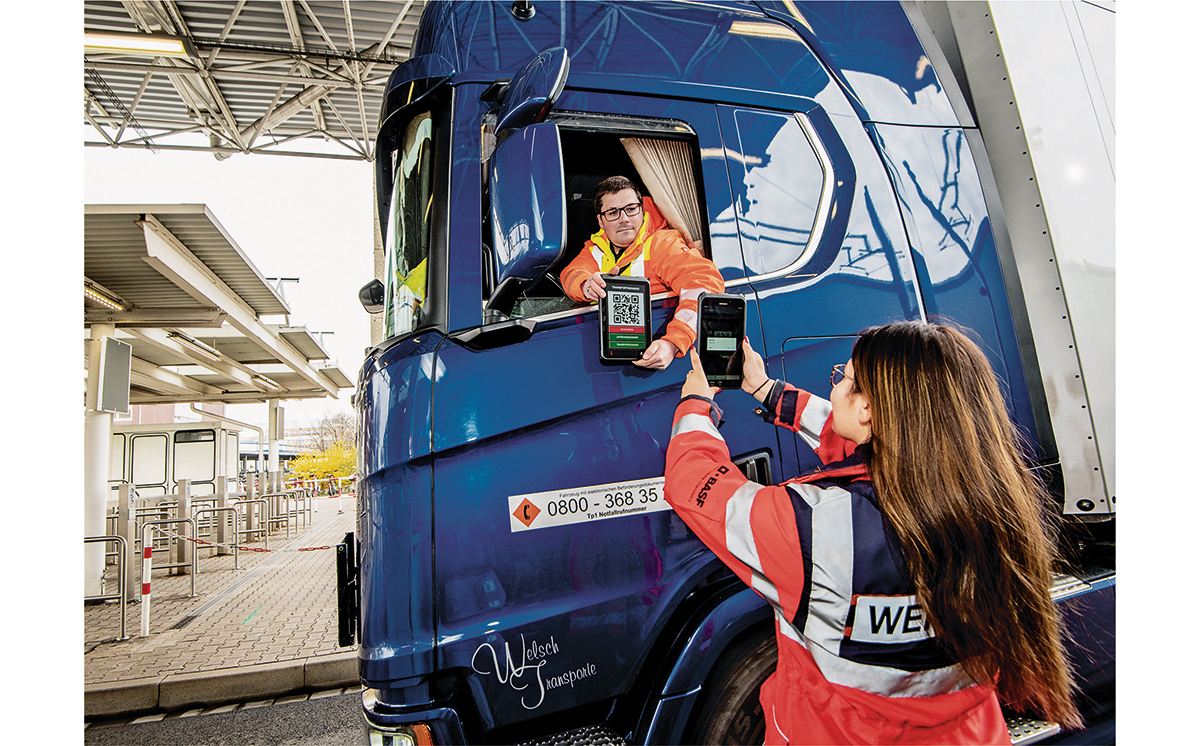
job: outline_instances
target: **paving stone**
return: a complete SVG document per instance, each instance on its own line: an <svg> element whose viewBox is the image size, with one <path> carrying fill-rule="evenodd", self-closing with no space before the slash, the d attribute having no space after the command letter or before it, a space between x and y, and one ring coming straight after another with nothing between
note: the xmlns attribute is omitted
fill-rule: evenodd
<svg viewBox="0 0 1200 746"><path fill-rule="evenodd" d="M332 550L294 552L301 547L333 545L355 527L355 501L345 499L343 513L337 513L337 500L315 499L312 524L270 536L271 552L240 552L238 570L233 570L232 556L211 556L201 549L195 597L191 597L191 577L156 570L151 577L150 637L140 638L141 601L129 602L122 611L117 604L84 605L85 717L142 716L148 711L185 707L213 705L239 685L246 699L286 696L305 686L329 689L357 682L357 648L337 648L335 571ZM200 691L188 695L189 677L211 679L208 701ZM116 564L106 567L106 588L116 587ZM130 640L116 641L123 611ZM334 664L329 658L349 652L348 662ZM229 687L214 682L227 679ZM308 683L309 677L325 683Z"/></svg>

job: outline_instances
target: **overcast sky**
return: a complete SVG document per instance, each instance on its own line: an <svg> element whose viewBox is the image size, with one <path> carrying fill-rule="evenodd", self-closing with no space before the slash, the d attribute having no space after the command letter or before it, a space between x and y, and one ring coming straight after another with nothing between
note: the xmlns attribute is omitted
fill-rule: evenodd
<svg viewBox="0 0 1200 746"><path fill-rule="evenodd" d="M357 290L373 277L372 166L366 162L268 155L236 155L219 162L211 153L98 148L84 149L84 204L204 204L264 277L299 277L300 283L284 283L282 290L291 310L290 323L317 332L334 332L324 337L323 344L349 379L354 382L370 341L370 318L357 299ZM288 428L319 417L327 411L350 410L351 389L344 389L339 399L282 401ZM227 416L255 424L267 423L267 404L244 404L227 406Z"/></svg>

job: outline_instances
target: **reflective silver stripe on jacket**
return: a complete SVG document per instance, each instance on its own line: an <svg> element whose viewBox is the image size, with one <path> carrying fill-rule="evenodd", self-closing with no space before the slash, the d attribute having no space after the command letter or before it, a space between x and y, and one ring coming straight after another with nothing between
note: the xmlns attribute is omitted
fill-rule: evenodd
<svg viewBox="0 0 1200 746"><path fill-rule="evenodd" d="M830 401L815 395L810 395L805 406L796 419L796 424L801 428L799 434L808 446L815 450L820 444L820 435L832 412L832 405Z"/></svg>
<svg viewBox="0 0 1200 746"><path fill-rule="evenodd" d="M736 557L748 566L751 571L751 579L750 586L757 591L774 607L778 609L780 605L779 593L775 584L766 577L755 541L751 523L751 509L756 495L763 487L753 482L747 482L731 496L726 505L726 548Z"/></svg>
<svg viewBox="0 0 1200 746"><path fill-rule="evenodd" d="M838 487L817 487L810 484L789 484L789 488L811 507L812 527L810 598L802 633L777 611L776 616L783 634L807 648L821 672L830 682L885 696L932 696L970 687L973 683L959 665L923 671L912 672L890 667L860 663L839 656L853 597L853 522L850 492Z"/></svg>
<svg viewBox="0 0 1200 746"><path fill-rule="evenodd" d="M698 337L699 333L698 324L698 312L688 309L677 310L673 318L687 324L692 330L694 334ZM697 301L702 294L709 291L704 288L690 288L681 290L679 297L681 303L688 300Z"/></svg>
<svg viewBox="0 0 1200 746"><path fill-rule="evenodd" d="M702 432L716 438L723 440L712 420L708 415L704 415L691 413L687 414L680 418L673 428L670 436L673 440L676 436L686 433L695 432Z"/></svg>
<svg viewBox="0 0 1200 746"><path fill-rule="evenodd" d="M646 253L645 248L630 264L630 276L635 277L645 277L644 265L644 261Z"/></svg>
<svg viewBox="0 0 1200 746"><path fill-rule="evenodd" d="M692 330L694 334L698 337L699 333L698 326L698 314L694 311L685 309L681 310L677 310L672 319L686 323Z"/></svg>

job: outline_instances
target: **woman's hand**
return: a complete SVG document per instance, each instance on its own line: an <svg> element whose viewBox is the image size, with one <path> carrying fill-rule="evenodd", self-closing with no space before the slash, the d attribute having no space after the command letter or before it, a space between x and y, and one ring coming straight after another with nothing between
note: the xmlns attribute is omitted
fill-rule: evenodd
<svg viewBox="0 0 1200 746"><path fill-rule="evenodd" d="M751 395L761 394L764 399L769 389L766 385L770 380L766 374L764 361L759 354L753 350L747 337L743 339L742 346L744 357L742 390Z"/></svg>
<svg viewBox="0 0 1200 746"><path fill-rule="evenodd" d="M690 353L692 368L687 375L681 393L681 398L693 395L697 395L712 399L720 389L709 385L696 349L692 346Z"/></svg>

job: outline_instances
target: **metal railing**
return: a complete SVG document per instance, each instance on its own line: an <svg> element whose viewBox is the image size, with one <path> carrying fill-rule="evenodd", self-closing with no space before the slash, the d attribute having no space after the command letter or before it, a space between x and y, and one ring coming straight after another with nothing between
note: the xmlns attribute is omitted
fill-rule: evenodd
<svg viewBox="0 0 1200 746"><path fill-rule="evenodd" d="M152 559L153 547L146 544L146 535L147 531L159 525L186 524L191 527L193 541L196 537L196 524L192 518L175 518L146 521L141 525L141 544L144 554L144 559L149 561L149 565L144 562L143 569L143 585L147 584L149 580L148 574L155 569L166 569L191 566L191 592L190 597L196 597L195 584L195 579L198 569L196 552L191 552L191 562L166 563L154 565ZM145 551L150 546L150 552Z"/></svg>
<svg viewBox="0 0 1200 746"><path fill-rule="evenodd" d="M269 525L266 521L269 511L268 501L264 498L256 498L254 499L233 499L229 502L236 503L235 507L240 507L241 505L262 504L261 517L263 527L255 528L252 523L252 513L248 510L246 514L246 529L237 529L235 524L234 538L235 544L241 544L240 538L243 534L248 536L262 532L264 544L264 549L269 549Z"/></svg>
<svg viewBox="0 0 1200 746"><path fill-rule="evenodd" d="M189 502L191 517L196 520L197 536L204 538L213 538L216 529L215 516L208 519L201 519L199 514L208 509L218 507L218 497L214 495L199 497L191 496Z"/></svg>
<svg viewBox="0 0 1200 746"><path fill-rule="evenodd" d="M200 515L211 513L214 515L214 521L215 523L217 513L230 512L234 514L234 529L236 534L238 508L233 506L221 507L205 508L195 511L194 516L198 522ZM234 570L240 569L238 558L239 546L235 535L232 551L234 559ZM217 547L211 547L209 556L211 559L212 553ZM216 526L214 526L212 535L215 541Z"/></svg>
<svg viewBox="0 0 1200 746"><path fill-rule="evenodd" d="M297 504L302 504L302 498L297 494L299 490L291 490L287 491L264 494L261 499L268 500L271 507L267 521L268 526L283 524L286 534L290 539L292 522L295 518L297 533L300 529L300 521L304 509Z"/></svg>
<svg viewBox="0 0 1200 746"><path fill-rule="evenodd" d="M133 513L136 529L141 537L141 527L151 520L172 520L177 518L178 500L166 499L171 496L161 496L158 502L143 504L134 508ZM163 548L164 543L169 545L170 541L168 537L160 535L151 540L155 542L154 548L157 552ZM149 498L140 498L138 502L150 501L156 499L154 496Z"/></svg>
<svg viewBox="0 0 1200 746"><path fill-rule="evenodd" d="M84 601L105 601L115 599L119 601L120 633L119 641L128 640L126 616L127 590L127 543L124 537L117 535L106 535L108 536L84 537L84 543L117 543L118 547L117 556L119 594L105 594L93 596L85 596Z"/></svg>

